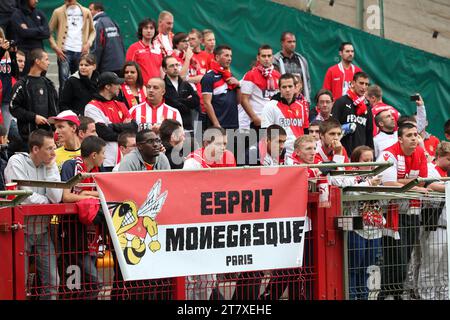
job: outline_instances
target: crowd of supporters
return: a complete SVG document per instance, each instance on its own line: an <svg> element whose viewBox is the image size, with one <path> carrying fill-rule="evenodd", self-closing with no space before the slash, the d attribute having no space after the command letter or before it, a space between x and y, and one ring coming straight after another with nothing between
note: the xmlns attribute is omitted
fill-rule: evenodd
<svg viewBox="0 0 450 320"><path fill-rule="evenodd" d="M329 67L323 78L323 87L316 93L311 91L311 79L307 59L296 51L296 35L289 31L281 33L279 51L264 43L255 49L255 61L240 80L233 76L231 69L233 48L224 44L216 45L214 31L193 29L173 34L174 17L169 11L162 11L157 21L147 18L139 22L136 33L137 41L125 49L119 25L109 17L102 3L92 2L87 9L74 0L65 0L53 13L49 20L37 7L38 0L9 1L0 4L0 54L1 122L0 131L2 188L13 179L64 181L79 173L110 171L133 171L213 168L217 167L290 165L303 164L389 161L395 164L379 177L368 179L331 179L330 183L341 186L351 184L401 186L418 177L438 176L445 177L450 167L450 145L427 132L426 106L420 94L413 97L418 111L413 115L403 115L394 107L383 102L382 87L370 82L370 76L352 63L357 45L346 41L339 47L340 63ZM74 202L98 198L98 192L91 188L75 188L58 192L43 188L27 188L34 192L28 203ZM45 227L28 234L28 246L47 252L54 249ZM48 39L58 59L59 89L46 76L50 61L42 43ZM56 268L41 268L41 280L54 289L60 278ZM56 256L43 254L37 264L57 266ZM426 193L430 190L443 191L442 185L416 186L415 190ZM98 279L91 262L87 256L91 278ZM324 174L315 169L309 169L310 179ZM356 234L358 243L375 239ZM450 120L444 128L446 138L450 140ZM402 241L392 229L392 241ZM50 290L45 297L55 298L57 293ZM37 246L39 239L47 245ZM354 298L366 298L363 294Z"/></svg>

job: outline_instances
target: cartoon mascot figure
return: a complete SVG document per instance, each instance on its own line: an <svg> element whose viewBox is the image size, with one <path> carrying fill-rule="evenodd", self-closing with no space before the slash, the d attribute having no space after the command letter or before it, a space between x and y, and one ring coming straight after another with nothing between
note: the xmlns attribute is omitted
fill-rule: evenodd
<svg viewBox="0 0 450 320"><path fill-rule="evenodd" d="M118 205L112 207L112 216L113 224L126 260L129 265L137 265L146 252L145 240L148 233L150 237L149 249L153 252L160 250L161 246L158 240L158 228L155 219L157 215L160 211L166 199L168 194L167 190L160 196L161 186L161 180L158 180L153 186L149 193L143 205L138 209L135 201L125 201Z"/></svg>

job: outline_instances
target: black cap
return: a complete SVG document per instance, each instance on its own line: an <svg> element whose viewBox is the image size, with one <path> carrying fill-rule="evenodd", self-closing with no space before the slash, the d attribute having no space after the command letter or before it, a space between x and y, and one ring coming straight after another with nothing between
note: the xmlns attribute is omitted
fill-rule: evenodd
<svg viewBox="0 0 450 320"><path fill-rule="evenodd" d="M122 78L119 78L114 72L105 72L101 73L98 79L98 87L101 88L109 84L121 84L125 82L126 81Z"/></svg>

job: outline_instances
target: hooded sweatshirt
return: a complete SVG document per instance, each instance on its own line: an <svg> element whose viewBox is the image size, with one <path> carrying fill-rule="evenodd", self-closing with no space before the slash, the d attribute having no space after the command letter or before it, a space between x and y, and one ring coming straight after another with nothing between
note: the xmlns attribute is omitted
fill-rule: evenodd
<svg viewBox="0 0 450 320"><path fill-rule="evenodd" d="M19 9L15 10L11 18L13 30L17 37L18 48L26 52L36 48L43 48L43 40L50 38L50 33L47 19L44 13L38 9L31 10L27 0L20 0ZM20 26L24 24L28 27L25 29Z"/></svg>
<svg viewBox="0 0 450 320"><path fill-rule="evenodd" d="M35 180L60 182L61 180L57 165L54 163L50 168L42 164L40 166L36 167L29 154L25 153L17 153L11 157L5 169L5 178L8 183L15 179L18 180ZM33 192L33 194L24 200L21 204L40 204L57 203L61 202L63 190L59 189L40 187L24 187L19 187L20 190L29 190ZM27 227L24 232L30 234L42 234L47 232L48 227L51 217L50 215L45 215L43 216L32 216L25 220Z"/></svg>

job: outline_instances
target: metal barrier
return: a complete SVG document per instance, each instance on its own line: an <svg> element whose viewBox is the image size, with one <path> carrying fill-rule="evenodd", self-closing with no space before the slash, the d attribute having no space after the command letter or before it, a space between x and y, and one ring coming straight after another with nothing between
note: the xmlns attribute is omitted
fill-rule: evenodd
<svg viewBox="0 0 450 320"><path fill-rule="evenodd" d="M21 300L32 299L111 299L115 300L154 299L175 299L180 300L194 298L206 299L206 292L210 292L209 299L294 299L311 300L326 299L331 300L343 298L342 265L340 257L342 250L342 238L334 227L334 219L339 215L340 201L340 191L336 188L331 188L331 200L333 204L331 208L318 208L318 193L309 193L308 206L308 215L312 221L313 228L307 235L303 268L249 272L234 274L221 274L211 281L207 279L193 280L187 277L154 280L122 281L112 245L109 240L108 233L103 224L93 229L81 224L77 219L78 210L76 204L20 205L0 209L0 241L2 250L5 254L0 269L0 298ZM58 216L58 224L49 223L52 215ZM99 234L102 240L97 242Z"/></svg>
<svg viewBox="0 0 450 320"><path fill-rule="evenodd" d="M405 214L402 206L396 203L405 200L392 199L392 195L380 194L352 195L347 192L380 190L390 192L404 191L419 182L415 181L403 188L386 187L369 188L347 187L344 194L338 187L330 187L330 208L324 208L319 205L319 194L313 186L308 192L308 216L311 220L312 230L306 233L304 264L302 268L246 272L227 274L133 281L125 281L121 278L113 247L108 236L106 225L100 222L95 227L82 225L78 220L78 207L74 204L34 205L17 205L20 199L15 201L12 207L0 208L0 238L3 251L11 254L5 258L7 263L0 266L0 297L7 299L112 299L117 300L156 299L232 299L237 300L252 299L329 300L382 298L390 295L396 298L405 278L404 270L409 265L410 259L401 260L401 271L397 259L403 248L409 250L403 257L409 257L408 253L419 251L416 216ZM364 228L362 219L363 203L370 209L374 209L376 201L390 223L395 223L388 213L399 212L399 229L406 234L399 242L390 243L380 240L366 244L354 235L359 230L376 233L380 231ZM376 166L375 170L362 170L358 171L338 170L328 171L329 176L344 175L374 175L387 168L390 163L372 163L354 164L321 164L308 167L322 168ZM85 177L79 175L65 183L34 181L17 181L19 185L34 186L45 184L45 187L70 188ZM362 255L372 268L357 266ZM58 224L49 223L52 215L59 216ZM379 201L382 197L389 199L384 202ZM411 224L403 227L402 222ZM388 277L394 273L394 280ZM399 267L392 272L392 267Z"/></svg>
<svg viewBox="0 0 450 320"><path fill-rule="evenodd" d="M417 179L402 188L380 188L354 187L346 188L343 197L343 216L336 221L338 227L344 231L344 259L346 300L365 299L382 300L386 299L405 300L425 299L430 300L448 300L448 263L446 219L445 204L445 194L432 192L428 194L406 191L423 181L429 181L433 179Z"/></svg>

